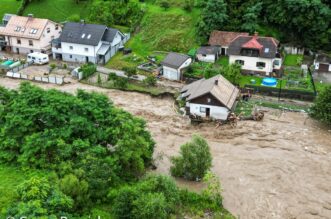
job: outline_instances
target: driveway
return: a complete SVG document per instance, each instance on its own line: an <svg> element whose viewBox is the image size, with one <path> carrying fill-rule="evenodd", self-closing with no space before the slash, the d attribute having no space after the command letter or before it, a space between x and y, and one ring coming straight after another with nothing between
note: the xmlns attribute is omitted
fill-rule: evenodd
<svg viewBox="0 0 331 219"><path fill-rule="evenodd" d="M115 73L117 76L122 77L127 77L127 76L124 71L112 69L106 68L101 66L97 66L97 71L101 73L106 74ZM143 81L146 77L147 76L140 75L136 75L136 76L137 77L131 78L136 80Z"/></svg>

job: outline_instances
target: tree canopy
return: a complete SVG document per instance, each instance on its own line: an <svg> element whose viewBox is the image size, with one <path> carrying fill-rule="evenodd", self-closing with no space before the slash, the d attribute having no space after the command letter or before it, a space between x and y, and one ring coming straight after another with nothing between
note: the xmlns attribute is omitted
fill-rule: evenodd
<svg viewBox="0 0 331 219"><path fill-rule="evenodd" d="M330 126L331 126L331 86L328 86L320 92L315 101L313 106L311 107L311 111L310 113L313 118L317 119Z"/></svg>

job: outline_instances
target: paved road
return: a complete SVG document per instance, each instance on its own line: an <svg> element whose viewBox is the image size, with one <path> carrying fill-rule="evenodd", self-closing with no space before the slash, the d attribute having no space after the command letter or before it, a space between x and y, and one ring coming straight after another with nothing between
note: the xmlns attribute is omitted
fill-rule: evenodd
<svg viewBox="0 0 331 219"><path fill-rule="evenodd" d="M100 66L97 66L97 71L101 73L106 74L114 73L118 76L123 77L128 77L125 74L125 72L120 70L111 69ZM136 76L131 79L133 79L137 80L142 81L146 78L146 76L140 75L136 75Z"/></svg>

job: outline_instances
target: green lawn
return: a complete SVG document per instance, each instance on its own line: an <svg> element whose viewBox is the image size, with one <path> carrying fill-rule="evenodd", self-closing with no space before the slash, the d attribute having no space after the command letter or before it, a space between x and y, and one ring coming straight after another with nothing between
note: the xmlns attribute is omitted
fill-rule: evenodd
<svg viewBox="0 0 331 219"><path fill-rule="evenodd" d="M298 66L298 61L297 63L298 58L302 58L303 60L303 55L295 55L289 54L285 56L285 59L283 64L286 66Z"/></svg>
<svg viewBox="0 0 331 219"><path fill-rule="evenodd" d="M47 175L41 171L29 170L25 171L15 167L11 167L4 165L0 165L0 218L2 218L1 213L1 212L11 204L12 204L15 199L16 193L16 187L20 184L25 180L30 178L30 177L38 175L38 176L42 176Z"/></svg>
<svg viewBox="0 0 331 219"><path fill-rule="evenodd" d="M229 57L227 56L221 56L217 62L219 65L224 66L228 66L229 64Z"/></svg>
<svg viewBox="0 0 331 219"><path fill-rule="evenodd" d="M0 15L1 21L3 16L6 13L16 14L17 11L20 6L21 2L22 1L12 0L0 0Z"/></svg>
<svg viewBox="0 0 331 219"><path fill-rule="evenodd" d="M85 18L88 16L88 12L89 6L94 0L82 1L78 4L76 4L74 0L43 0L41 1L34 1L30 3L29 4L27 8L25 9L24 14L25 15L32 13L36 17L43 18L47 18L54 21L58 22L62 22L64 21L69 17L75 14L80 15L81 18ZM4 0L0 0L1 2Z"/></svg>

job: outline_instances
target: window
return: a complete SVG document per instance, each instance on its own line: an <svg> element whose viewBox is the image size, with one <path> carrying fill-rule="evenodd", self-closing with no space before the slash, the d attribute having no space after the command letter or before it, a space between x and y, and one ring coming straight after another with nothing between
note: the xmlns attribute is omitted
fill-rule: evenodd
<svg viewBox="0 0 331 219"><path fill-rule="evenodd" d="M85 38L85 35L87 34L83 33L81 37L81 38Z"/></svg>
<svg viewBox="0 0 331 219"><path fill-rule="evenodd" d="M85 48L85 52L88 52L90 50L87 48Z"/></svg>
<svg viewBox="0 0 331 219"><path fill-rule="evenodd" d="M267 53L269 53L269 48L265 48L264 52Z"/></svg>
<svg viewBox="0 0 331 219"><path fill-rule="evenodd" d="M90 33L87 37L87 39L90 39L91 38L91 34Z"/></svg>
<svg viewBox="0 0 331 219"><path fill-rule="evenodd" d="M72 55L69 55L69 58L72 59Z"/></svg>
<svg viewBox="0 0 331 219"><path fill-rule="evenodd" d="M31 50L30 49L30 53L33 53L35 51ZM34 56L33 59L35 59Z"/></svg>
<svg viewBox="0 0 331 219"><path fill-rule="evenodd" d="M208 56L206 54L202 54L203 58L204 57Z"/></svg>
<svg viewBox="0 0 331 219"><path fill-rule="evenodd" d="M69 46L69 49L72 50L73 50L73 46Z"/></svg>
<svg viewBox="0 0 331 219"><path fill-rule="evenodd" d="M32 34L36 34L38 31L38 29L36 29L32 28L29 33Z"/></svg>
<svg viewBox="0 0 331 219"><path fill-rule="evenodd" d="M204 107L200 107L200 112L202 113L206 113L206 108Z"/></svg>
<svg viewBox="0 0 331 219"><path fill-rule="evenodd" d="M257 62L256 65L256 67L261 68L265 68L266 64L265 62Z"/></svg>
<svg viewBox="0 0 331 219"><path fill-rule="evenodd" d="M22 28L18 26L15 28L15 32L19 32L21 29Z"/></svg>
<svg viewBox="0 0 331 219"><path fill-rule="evenodd" d="M235 60L236 65L237 64L244 65L245 62L242 60Z"/></svg>
<svg viewBox="0 0 331 219"><path fill-rule="evenodd" d="M274 60L273 65L278 66L280 65L280 60Z"/></svg>
<svg viewBox="0 0 331 219"><path fill-rule="evenodd" d="M21 44L21 39L17 39L17 44Z"/></svg>
<svg viewBox="0 0 331 219"><path fill-rule="evenodd" d="M47 28L47 33L50 33L50 28Z"/></svg>
<svg viewBox="0 0 331 219"><path fill-rule="evenodd" d="M59 25L57 23L55 26L55 30L58 30L59 29Z"/></svg>
<svg viewBox="0 0 331 219"><path fill-rule="evenodd" d="M211 98L207 98L207 102L210 103L211 102Z"/></svg>
<svg viewBox="0 0 331 219"><path fill-rule="evenodd" d="M24 26L21 30L21 32L24 32L25 30Z"/></svg>
<svg viewBox="0 0 331 219"><path fill-rule="evenodd" d="M33 46L33 41L31 40L29 40L29 46Z"/></svg>

